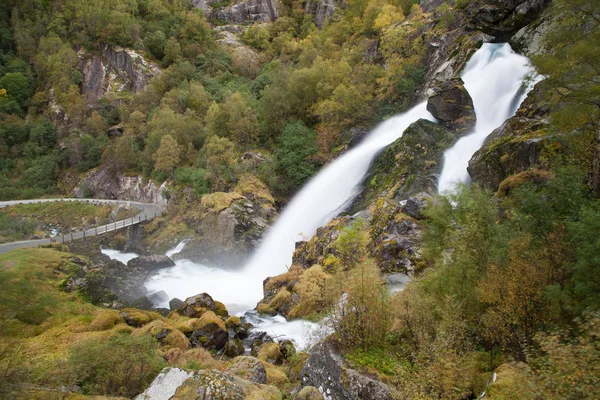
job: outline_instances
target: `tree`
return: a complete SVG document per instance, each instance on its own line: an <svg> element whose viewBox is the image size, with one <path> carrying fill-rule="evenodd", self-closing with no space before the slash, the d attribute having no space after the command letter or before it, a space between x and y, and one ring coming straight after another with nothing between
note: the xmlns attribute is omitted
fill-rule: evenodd
<svg viewBox="0 0 600 400"><path fill-rule="evenodd" d="M293 122L287 124L284 128L275 152L277 159L278 167L285 178L288 188L293 189L297 189L310 177L317 171L317 166L310 162L310 157L317 153L316 140L316 133L312 130L306 127L300 122Z"/></svg>
<svg viewBox="0 0 600 400"><path fill-rule="evenodd" d="M166 43L164 48L164 52L163 63L168 66L177 62L181 57L181 47L176 38L170 37Z"/></svg>
<svg viewBox="0 0 600 400"><path fill-rule="evenodd" d="M175 139L170 135L166 135L161 138L160 146L152 158L155 162L155 170L162 171L170 174L180 161L180 148Z"/></svg>
<svg viewBox="0 0 600 400"><path fill-rule="evenodd" d="M0 88L5 89L9 101L14 101L23 109L25 108L31 96L31 86L28 79L23 74L18 72L5 74L0 80Z"/></svg>
<svg viewBox="0 0 600 400"><path fill-rule="evenodd" d="M226 190L229 185L233 180L233 168L235 164L235 147L233 143L226 138L222 138L217 136L210 136L207 140L203 148L206 166L210 173L207 177L212 181L214 190Z"/></svg>

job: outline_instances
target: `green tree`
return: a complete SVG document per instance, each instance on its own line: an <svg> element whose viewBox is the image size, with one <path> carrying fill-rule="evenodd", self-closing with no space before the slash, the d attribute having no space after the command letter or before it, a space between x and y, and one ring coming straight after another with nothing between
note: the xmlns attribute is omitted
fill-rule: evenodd
<svg viewBox="0 0 600 400"><path fill-rule="evenodd" d="M5 89L8 96L8 101L15 101L21 109L25 109L31 96L32 89L29 80L21 73L16 72L14 73L6 73L0 80L0 88Z"/></svg>
<svg viewBox="0 0 600 400"><path fill-rule="evenodd" d="M207 170L210 172L206 177L212 181L214 190L226 190L233 180L233 168L235 165L235 147L233 143L226 138L215 136L210 136L207 140L203 148Z"/></svg>
<svg viewBox="0 0 600 400"><path fill-rule="evenodd" d="M180 160L180 148L176 140L172 136L167 134L161 138L160 146L153 156L153 160L155 161L155 169L167 173L171 173L178 164Z"/></svg>
<svg viewBox="0 0 600 400"><path fill-rule="evenodd" d="M181 47L176 38L172 37L167 40L164 48L164 52L163 63L167 66L175 63L181 59Z"/></svg>
<svg viewBox="0 0 600 400"><path fill-rule="evenodd" d="M283 175L289 189L298 189L309 178L316 173L318 168L310 161L310 157L314 156L317 152L316 141L316 133L299 122L292 122L287 124L284 128L275 151L277 159L278 167Z"/></svg>

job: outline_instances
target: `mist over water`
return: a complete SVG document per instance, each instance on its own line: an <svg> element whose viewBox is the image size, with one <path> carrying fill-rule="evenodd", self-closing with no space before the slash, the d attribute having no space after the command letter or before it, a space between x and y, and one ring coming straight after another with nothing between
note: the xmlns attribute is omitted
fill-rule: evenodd
<svg viewBox="0 0 600 400"><path fill-rule="evenodd" d="M466 66L462 78L465 83L465 87L472 97L477 120L474 130L463 137L451 148L444 153L444 165L438 184L438 193L452 192L458 183L469 183L470 177L467 171L468 162L476 151L481 148L489 134L504 123L508 118L512 117L533 86L532 82L523 88L524 78L535 73L527 58L514 53L509 44L484 44L480 50L476 52Z"/></svg>
<svg viewBox="0 0 600 400"><path fill-rule="evenodd" d="M362 182L374 157L383 149L400 137L408 126L419 119L434 120L423 102L407 112L383 122L359 145L330 164L302 188L283 211L276 222L265 235L261 244L246 264L237 270L226 269L194 263L188 260L175 260L176 266L162 270L146 282L146 287L150 292L165 291L170 298L176 297L182 299L204 292L208 293L216 300L223 302L231 313L241 315L254 308L263 295L262 283L265 278L283 273L290 266L296 242L309 239L319 227L324 225L346 208L360 191ZM445 153L445 161L439 184L440 192L452 190L458 182L468 182L467 164L473 153L479 149L488 135L514 113L528 92L527 88L523 89L524 77L533 71L526 58L515 54L508 44L485 44L474 55L467 65L463 77L467 89L472 96L477 117L477 123L473 132L464 137ZM305 341L300 334L312 325L298 321L287 323L283 317L259 317L250 311L247 316L255 325L258 330L275 330L272 334L290 337L303 346ZM180 251L186 244L182 242L166 255L172 256Z"/></svg>

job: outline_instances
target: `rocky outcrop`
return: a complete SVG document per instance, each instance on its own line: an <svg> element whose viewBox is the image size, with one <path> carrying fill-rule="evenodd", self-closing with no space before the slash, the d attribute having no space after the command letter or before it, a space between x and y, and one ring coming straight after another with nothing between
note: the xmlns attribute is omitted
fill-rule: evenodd
<svg viewBox="0 0 600 400"><path fill-rule="evenodd" d="M240 356L232 360L228 365L226 369L226 372L258 384L265 384L267 381L267 374L264 365L257 358L248 356Z"/></svg>
<svg viewBox="0 0 600 400"><path fill-rule="evenodd" d="M85 198L113 199L135 201L149 203L154 203L166 205L167 201L165 196L166 182L159 186L152 181L146 181L140 176L127 176L115 170L110 165L106 165L98 169L95 169L87 173L79 182L72 192L75 197Z"/></svg>
<svg viewBox="0 0 600 400"><path fill-rule="evenodd" d="M186 371L176 368L165 368L155 379L150 386L143 393L136 397L136 400L195 400L199 399L208 400L239 400L250 399L281 400L281 395L277 389L271 386L253 383L227 373L214 370Z"/></svg>
<svg viewBox="0 0 600 400"><path fill-rule="evenodd" d="M560 17L549 12L545 12L535 21L519 30L510 40L510 44L512 48L528 57L544 54L548 51L545 45L545 40L549 32L558 24L560 24L559 18Z"/></svg>
<svg viewBox="0 0 600 400"><path fill-rule="evenodd" d="M549 107L543 97L541 86L543 82L536 86L523 103L514 117L510 118L500 127L491 133L483 147L477 151L469 162L468 171L473 180L482 186L493 190L497 190L501 182L509 176L534 167L545 168L542 156L544 152L552 143L559 146L554 150L560 149L560 138L548 135L548 129L550 125L549 116Z"/></svg>
<svg viewBox="0 0 600 400"><path fill-rule="evenodd" d="M179 258L184 258L209 265L232 266L241 265L258 243L267 228L277 215L274 204L270 196L261 197L248 194L244 196L238 193L214 193L203 197L201 206L197 212L189 212L185 217L187 225L197 233L198 239L190 241L178 255Z"/></svg>
<svg viewBox="0 0 600 400"><path fill-rule="evenodd" d="M536 18L550 2L549 0L475 0L470 3L466 10L469 21L472 29L481 31L494 37L494 42L506 42L518 31L522 28L535 20Z"/></svg>
<svg viewBox="0 0 600 400"><path fill-rule="evenodd" d="M90 54L83 51L79 51L79 60L78 68L82 75L81 91L88 101L96 100L105 96L110 92L118 92L126 90L136 93L144 89L151 78L161 73L160 66L148 60L141 54L133 50L110 46L104 46L100 54Z"/></svg>
<svg viewBox="0 0 600 400"><path fill-rule="evenodd" d="M350 367L344 359L337 351L332 344L326 342L316 345L311 351L309 357L301 373L301 382L303 386L313 386L319 390L325 400L391 400L396 398L397 394L393 389L382 383L362 374Z"/></svg>
<svg viewBox="0 0 600 400"><path fill-rule="evenodd" d="M364 192L355 209L364 209L369 202L385 193L399 201L407 199L412 195L421 192L435 193L437 189L437 177L443 165L443 152L453 144L457 138L455 134L444 126L422 119L408 126L402 136L384 150L375 160L366 179L367 184Z"/></svg>
<svg viewBox="0 0 600 400"><path fill-rule="evenodd" d="M343 8L345 4L343 1L335 0L309 0L304 3L304 11L308 14L313 16L315 23L318 28L321 28L326 21L331 18L338 8Z"/></svg>
<svg viewBox="0 0 600 400"><path fill-rule="evenodd" d="M421 261L421 233L422 229L419 222L402 212L408 202L401 202L380 199L374 208L371 224L371 237L372 241L370 251L371 255L376 261L382 271L386 273L395 273L399 272L411 274L420 268ZM421 194L418 199L425 198L426 194ZM417 212L420 216L421 211Z"/></svg>
<svg viewBox="0 0 600 400"><path fill-rule="evenodd" d="M428 100L427 105L427 109L434 117L442 122L447 127L454 130L459 133L464 133L475 127L476 117L472 99L465 87L461 78L455 78L446 81L433 88L434 94Z"/></svg>
<svg viewBox="0 0 600 400"><path fill-rule="evenodd" d="M214 20L224 21L229 24L249 23L260 22L270 22L276 20L278 17L280 12L279 10L282 6L278 0L245 0L220 9L214 8L210 13L210 18Z"/></svg>

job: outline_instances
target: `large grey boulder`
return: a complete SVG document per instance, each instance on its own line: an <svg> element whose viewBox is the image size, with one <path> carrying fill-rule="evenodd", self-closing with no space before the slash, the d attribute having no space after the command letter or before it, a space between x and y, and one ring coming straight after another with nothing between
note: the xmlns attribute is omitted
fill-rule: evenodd
<svg viewBox="0 0 600 400"><path fill-rule="evenodd" d="M240 356L233 359L226 368L226 372L240 377L258 384L266 384L267 380L267 375L266 370L262 362L257 359L258 358L247 356Z"/></svg>
<svg viewBox="0 0 600 400"><path fill-rule="evenodd" d="M210 18L214 20L224 21L231 24L262 22L270 22L276 20L279 15L278 9L280 5L277 0L246 0L234 4L221 9L213 9L210 14Z"/></svg>
<svg viewBox="0 0 600 400"><path fill-rule="evenodd" d="M381 382L375 380L354 370L335 349L332 344L326 342L316 345L311 351L309 357L301 373L301 382L303 386L313 386L319 390L325 400L390 400L395 399L397 394L393 389Z"/></svg>
<svg viewBox="0 0 600 400"><path fill-rule="evenodd" d="M148 256L143 256L137 257L132 259L127 262L127 266L130 268L140 269L150 271L155 271L159 269L175 266L175 264L168 256L164 255L150 255Z"/></svg>

